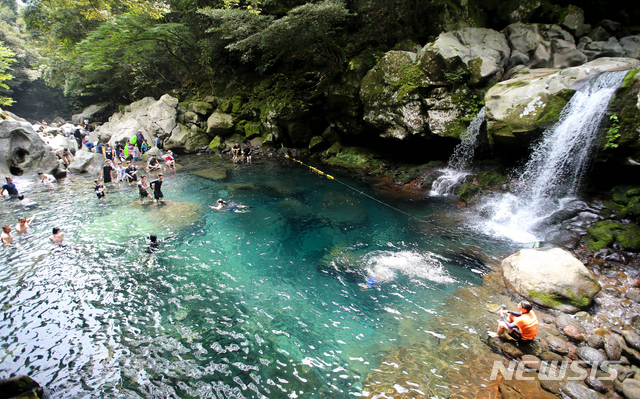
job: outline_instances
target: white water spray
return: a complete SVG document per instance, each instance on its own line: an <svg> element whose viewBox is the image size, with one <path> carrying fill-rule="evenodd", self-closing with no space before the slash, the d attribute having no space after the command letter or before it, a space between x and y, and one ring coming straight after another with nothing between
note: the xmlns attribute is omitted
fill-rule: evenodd
<svg viewBox="0 0 640 399"><path fill-rule="evenodd" d="M458 184L469 174L467 171L471 165L477 145L477 137L481 127L485 119L485 108L483 107L473 119L467 129L460 135L461 143L456 146L448 162L448 168L441 170L444 174L437 179L432 185L431 196L439 196L447 194L451 188Z"/></svg>
<svg viewBox="0 0 640 399"><path fill-rule="evenodd" d="M627 71L602 74L586 83L575 94L562 111L559 120L553 128L544 132L542 139L533 149L532 153L518 180L514 185L514 194L507 194L485 204L483 211L491 215L491 222L487 225L489 233L503 236L520 241L533 238L537 228L556 212L562 210L565 204L576 195L591 165L596 142L600 125L613 95L622 82Z"/></svg>

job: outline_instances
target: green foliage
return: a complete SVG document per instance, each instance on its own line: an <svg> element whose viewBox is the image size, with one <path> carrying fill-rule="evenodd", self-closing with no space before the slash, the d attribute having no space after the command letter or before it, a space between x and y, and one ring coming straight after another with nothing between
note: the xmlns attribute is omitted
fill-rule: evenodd
<svg viewBox="0 0 640 399"><path fill-rule="evenodd" d="M213 26L207 32L215 35L213 39L227 42L226 48L244 62L255 62L257 71L264 72L278 63L292 65L296 62L312 66L342 64L345 60L345 54L335 42L336 34L350 14L340 1L330 0L316 4L308 3L290 10L286 16L277 19L273 16L259 15L246 10L234 9L220 9L204 8L200 12L213 20Z"/></svg>
<svg viewBox="0 0 640 399"><path fill-rule="evenodd" d="M620 126L618 116L614 114L609 117L611 124L607 131L606 136L606 143L604 147L606 149L611 149L619 147L615 142L620 136L619 132Z"/></svg>
<svg viewBox="0 0 640 399"><path fill-rule="evenodd" d="M400 71L398 84L400 85L397 91L397 95L401 100L405 95L418 88L421 87L425 77L424 73L419 66L415 63L409 63L402 66Z"/></svg>
<svg viewBox="0 0 640 399"><path fill-rule="evenodd" d="M14 53L9 49L5 47L3 42L0 42L0 90L8 90L9 86L2 82L12 79L13 77L11 74L4 73L11 69L11 64L15 63ZM5 95L6 96L0 95L0 106L9 106L14 103L14 100Z"/></svg>

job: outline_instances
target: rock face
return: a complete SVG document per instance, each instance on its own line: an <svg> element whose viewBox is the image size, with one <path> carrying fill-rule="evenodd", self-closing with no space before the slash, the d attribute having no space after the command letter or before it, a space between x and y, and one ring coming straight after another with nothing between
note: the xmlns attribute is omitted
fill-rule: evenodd
<svg viewBox="0 0 640 399"><path fill-rule="evenodd" d="M600 286L595 276L578 260L569 253L556 247L552 249L524 249L504 259L502 263L504 278L507 286L529 300L543 306L567 312L575 312L589 306L593 298L600 290Z"/></svg>
<svg viewBox="0 0 640 399"><path fill-rule="evenodd" d="M98 128L94 134L102 142L110 142L113 146L117 142L127 141L140 130L149 144L153 145L154 134L160 137L162 141L166 143L165 149L171 149L187 153L195 152L199 149L207 146L209 140L198 137L201 132L193 131L182 125L177 123L177 114L178 100L168 95L164 95L158 100L148 97L133 103L126 107L124 112L114 114L107 123Z"/></svg>
<svg viewBox="0 0 640 399"><path fill-rule="evenodd" d="M515 73L511 79L500 82L487 91L485 98L487 126L488 133L492 135L495 141L504 141L513 142L519 140L528 141L532 132L551 127L558 120L562 109L572 96L574 88L582 82L604 72L626 70L640 67L640 61L633 59L619 59L602 58L577 67L567 68L562 70L544 69L523 69Z"/></svg>
<svg viewBox="0 0 640 399"><path fill-rule="evenodd" d="M109 116L113 110L113 105L110 103L101 103L92 105L84 109L82 113L78 114L72 115L72 122L82 123L86 119L88 119L90 123L97 122L102 122L107 121Z"/></svg>
<svg viewBox="0 0 640 399"><path fill-rule="evenodd" d="M33 129L33 127L27 122L23 122L2 120L0 123L0 175L22 175L26 173L35 173L39 171L54 174L58 166L58 161L56 156L51 149Z"/></svg>
<svg viewBox="0 0 640 399"><path fill-rule="evenodd" d="M96 154L85 150L81 150L76 153L73 161L67 168L69 172L74 173L82 173L99 174L105 162L105 158L100 154Z"/></svg>

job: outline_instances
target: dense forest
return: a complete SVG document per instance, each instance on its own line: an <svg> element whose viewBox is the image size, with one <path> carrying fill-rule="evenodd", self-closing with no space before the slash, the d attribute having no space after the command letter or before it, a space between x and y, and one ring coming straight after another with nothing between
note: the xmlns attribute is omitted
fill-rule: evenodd
<svg viewBox="0 0 640 399"><path fill-rule="evenodd" d="M452 0L344 0L307 1L299 0L177 0L155 1L127 0L33 0L20 3L13 0L0 0L0 106L31 119L64 116L96 102L127 103L148 96L159 97L166 92L182 97L228 92L252 85L268 76L278 76L286 89L309 98L318 93L349 66L349 62L355 55L370 54L372 58L404 41L424 44L443 31L465 26L481 26L500 30L513 21L516 10L520 21L552 23L569 3L563 1L547 2L520 1L504 3L487 0L464 1ZM633 26L640 16L639 10L626 8L601 0L590 0L581 4L587 21L596 24L605 17L626 26Z"/></svg>

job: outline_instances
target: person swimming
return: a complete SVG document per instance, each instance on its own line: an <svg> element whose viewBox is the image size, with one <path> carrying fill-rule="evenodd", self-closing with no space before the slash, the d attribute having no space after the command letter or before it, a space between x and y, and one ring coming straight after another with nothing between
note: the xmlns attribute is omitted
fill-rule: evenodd
<svg viewBox="0 0 640 399"><path fill-rule="evenodd" d="M236 203L229 203L225 201L221 198L220 197L217 201L215 206L210 206L210 208L217 210L228 210L234 212L243 213L248 212L247 208L249 208L249 206L234 204Z"/></svg>

